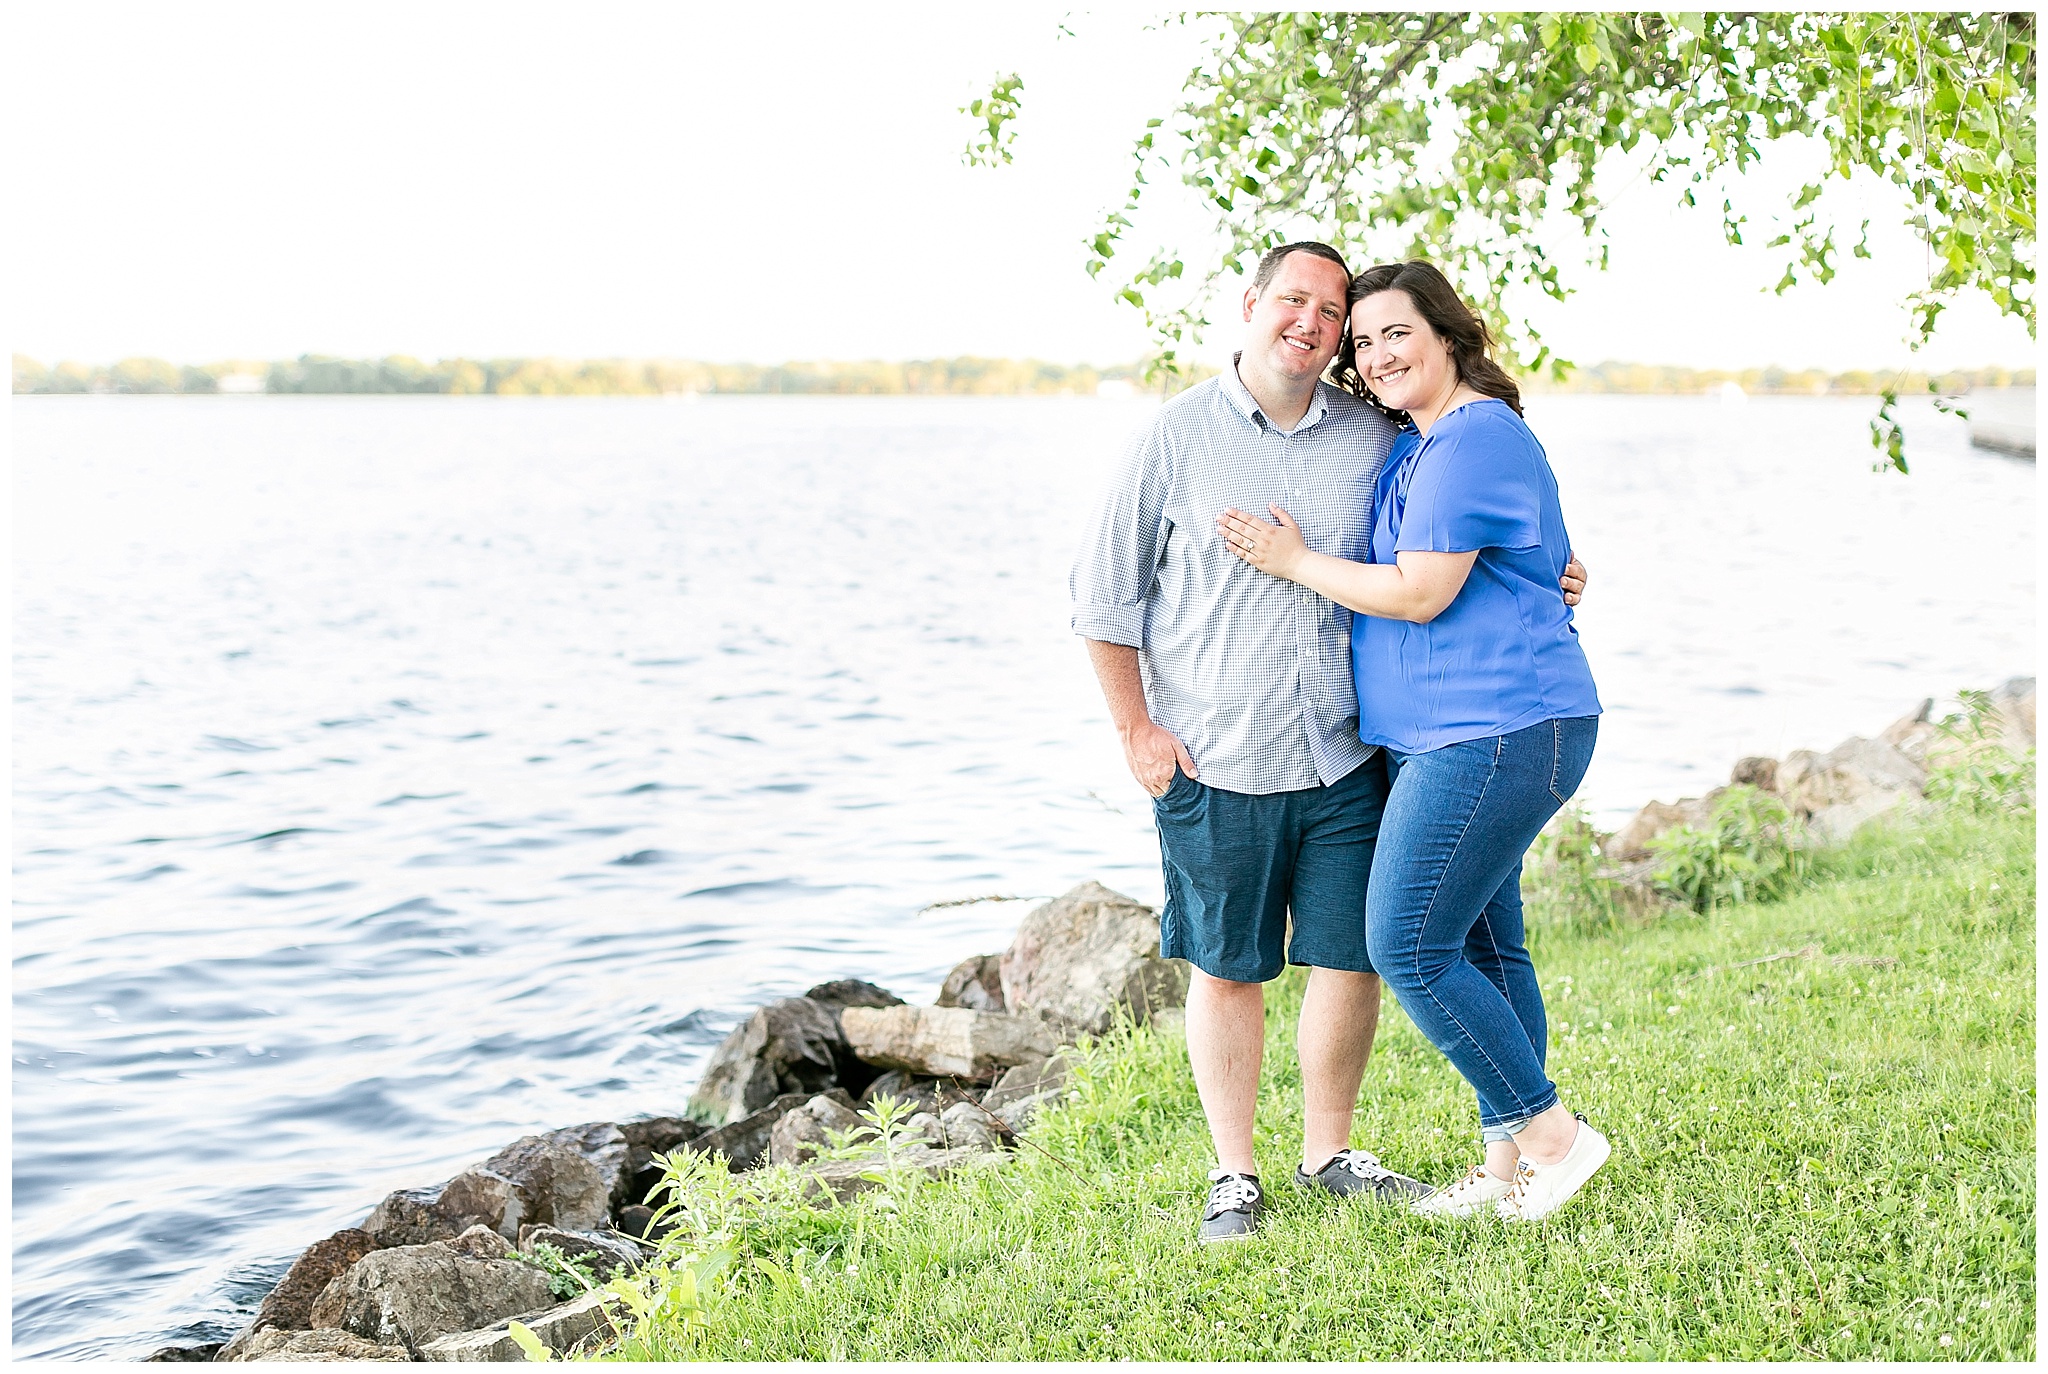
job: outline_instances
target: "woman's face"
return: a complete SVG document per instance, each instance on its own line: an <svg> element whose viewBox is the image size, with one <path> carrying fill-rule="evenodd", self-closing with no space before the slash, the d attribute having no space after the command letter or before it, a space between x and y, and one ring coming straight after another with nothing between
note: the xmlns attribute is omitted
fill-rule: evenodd
<svg viewBox="0 0 2048 1374"><path fill-rule="evenodd" d="M1458 378L1448 342L1433 332L1407 292L1392 288L1366 297L1353 305L1349 325L1359 371L1374 396L1390 409L1410 412L1435 410L1456 387Z"/></svg>

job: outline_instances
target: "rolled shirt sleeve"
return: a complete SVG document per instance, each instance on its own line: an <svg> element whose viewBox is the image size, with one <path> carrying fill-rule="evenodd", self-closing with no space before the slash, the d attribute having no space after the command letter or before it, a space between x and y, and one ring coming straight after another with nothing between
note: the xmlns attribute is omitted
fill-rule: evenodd
<svg viewBox="0 0 2048 1374"><path fill-rule="evenodd" d="M1142 649L1146 646L1146 602L1153 590L1158 567L1171 526L1164 513L1170 479L1167 449L1160 426L1154 423L1132 437L1088 523L1069 576L1072 630L1085 638Z"/></svg>

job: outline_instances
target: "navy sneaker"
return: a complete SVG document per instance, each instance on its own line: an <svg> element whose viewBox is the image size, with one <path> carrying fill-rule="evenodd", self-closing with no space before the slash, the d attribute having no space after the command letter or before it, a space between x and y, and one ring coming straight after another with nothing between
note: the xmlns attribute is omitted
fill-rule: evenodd
<svg viewBox="0 0 2048 1374"><path fill-rule="evenodd" d="M1204 1244L1249 1238L1254 1233L1265 1204L1262 1190L1256 1175L1227 1173L1219 1169L1208 1174L1212 1184L1198 1234L1199 1241Z"/></svg>
<svg viewBox="0 0 2048 1374"><path fill-rule="evenodd" d="M1297 1168L1294 1177L1296 1184L1306 1188L1319 1189L1341 1196L1361 1195L1392 1200L1406 1200L1427 1196L1433 1189L1417 1180L1386 1169L1372 1153L1363 1150L1346 1149L1333 1156L1318 1169L1312 1172Z"/></svg>

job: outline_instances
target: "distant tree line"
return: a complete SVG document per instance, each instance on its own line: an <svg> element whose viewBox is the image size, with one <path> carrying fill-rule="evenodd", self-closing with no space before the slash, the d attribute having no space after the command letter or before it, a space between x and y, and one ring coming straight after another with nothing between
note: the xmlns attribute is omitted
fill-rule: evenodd
<svg viewBox="0 0 2048 1374"><path fill-rule="evenodd" d="M671 395L682 394L969 395L1094 395L1106 384L1157 391L1157 384L1142 382L1142 366L1066 366L1040 361L969 357L901 362L796 362L775 366L667 360L445 359L432 364L400 354L372 360L308 354L294 360L263 363L233 361L186 367L151 358L131 358L103 367L64 361L51 368L19 354L13 358L13 391L17 394L87 393L184 394L253 391L281 394Z"/></svg>
<svg viewBox="0 0 2048 1374"><path fill-rule="evenodd" d="M1993 367L1937 373L1851 370L1834 374L1816 369L1792 370L1777 366L1736 370L1698 369L1607 361L1594 366L1569 368L1561 381L1536 375L1524 379L1524 386L1534 391L1609 394L1700 394L1719 390L1733 382L1752 395L1882 395L1888 387L1901 392L1934 392L1953 396L1981 388L2034 385L2035 369Z"/></svg>
<svg viewBox="0 0 2048 1374"><path fill-rule="evenodd" d="M376 359L346 359L314 355L272 363L229 361L199 367L134 357L103 367L64 362L50 368L17 353L12 360L14 394L203 394L238 391L295 394L675 395L680 394L880 395L1093 395L1104 389L1175 390L1208 374L1205 369L1184 369L1180 377L1145 383L1141 363L1105 368L974 357L906 362L797 362L776 366L712 364L686 361L522 359L422 361L399 355ZM1533 390L1589 393L1694 394L1716 391L1732 380L1750 394L1881 395L1887 388L1960 394L1977 388L2034 384L2034 370L1993 367L1936 374L1762 368L1715 370L1611 362L1570 370L1562 380L1530 375L1524 382Z"/></svg>

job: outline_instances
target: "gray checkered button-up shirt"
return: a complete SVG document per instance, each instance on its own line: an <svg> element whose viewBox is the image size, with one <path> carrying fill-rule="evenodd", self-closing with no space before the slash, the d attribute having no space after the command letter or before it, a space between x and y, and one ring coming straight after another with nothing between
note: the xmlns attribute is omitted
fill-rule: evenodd
<svg viewBox="0 0 2048 1374"><path fill-rule="evenodd" d="M1360 741L1349 654L1350 611L1312 592L1255 570L1232 554L1215 530L1215 517L1230 505L1266 519L1268 503L1281 505L1300 523L1309 549L1354 560L1368 556L1374 483L1394 437L1392 423L1366 403L1323 382L1298 425L1283 431L1267 420L1233 368L1170 399L1127 449L1091 522L1070 576L1073 630L1083 637L1138 648L1150 716L1184 743L1206 785L1263 795L1336 782L1373 753Z"/></svg>

